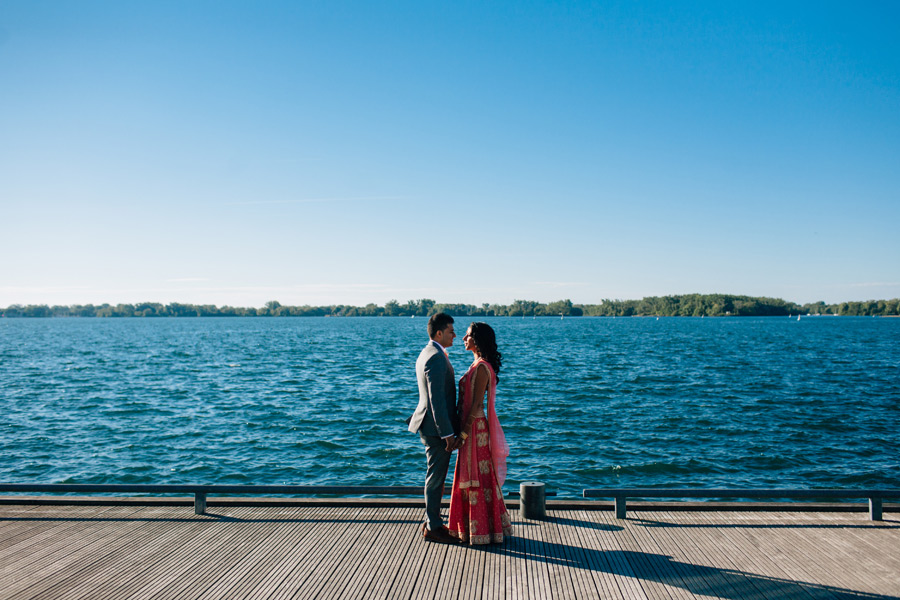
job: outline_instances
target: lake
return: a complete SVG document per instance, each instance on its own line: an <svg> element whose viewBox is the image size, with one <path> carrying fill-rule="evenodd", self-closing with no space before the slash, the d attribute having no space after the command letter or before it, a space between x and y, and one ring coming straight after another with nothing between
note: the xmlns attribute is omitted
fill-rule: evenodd
<svg viewBox="0 0 900 600"><path fill-rule="evenodd" d="M0 409L4 413L0 481L12 483L165 483L423 485L424 447L403 423L417 405L414 361L427 340L425 318L135 318L131 319L0 319ZM504 356L496 407L511 447L507 491L523 480L541 480L561 497L580 497L582 488L616 486L707 487L900 487L900 319L832 317L781 318L489 318ZM461 336L472 317L456 317L458 337L449 354L459 376L472 357L462 349Z"/></svg>

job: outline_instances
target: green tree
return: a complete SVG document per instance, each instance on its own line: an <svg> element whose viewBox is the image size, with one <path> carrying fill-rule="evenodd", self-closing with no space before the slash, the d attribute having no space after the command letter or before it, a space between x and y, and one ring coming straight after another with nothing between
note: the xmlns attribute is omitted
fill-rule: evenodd
<svg viewBox="0 0 900 600"><path fill-rule="evenodd" d="M390 300L385 304L384 309L384 314L387 316L400 316L400 307L399 303L395 300Z"/></svg>

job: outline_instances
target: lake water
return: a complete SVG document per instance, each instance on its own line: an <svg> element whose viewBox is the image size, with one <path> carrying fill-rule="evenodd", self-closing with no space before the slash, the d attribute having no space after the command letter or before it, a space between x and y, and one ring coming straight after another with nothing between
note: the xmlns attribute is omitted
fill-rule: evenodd
<svg viewBox="0 0 900 600"><path fill-rule="evenodd" d="M0 410L2 414L0 481L16 483L174 483L422 485L425 454L417 436L406 431L404 422L418 402L413 363L427 340L424 318L188 318L174 319L0 319ZM797 318L490 318L504 357L496 405L511 448L507 490L517 489L518 481L539 480L563 497L579 497L583 488L613 486L744 487L900 487L900 318L803 317ZM449 354L460 376L472 360L462 348L461 335L471 318L459 316L455 326L460 335Z"/></svg>

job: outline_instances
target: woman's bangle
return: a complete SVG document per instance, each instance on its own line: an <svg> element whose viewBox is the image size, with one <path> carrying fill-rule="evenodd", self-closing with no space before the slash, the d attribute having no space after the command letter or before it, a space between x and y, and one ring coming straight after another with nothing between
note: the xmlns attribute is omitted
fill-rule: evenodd
<svg viewBox="0 0 900 600"><path fill-rule="evenodd" d="M469 437L467 433L463 432L460 435L460 436L464 441Z"/></svg>

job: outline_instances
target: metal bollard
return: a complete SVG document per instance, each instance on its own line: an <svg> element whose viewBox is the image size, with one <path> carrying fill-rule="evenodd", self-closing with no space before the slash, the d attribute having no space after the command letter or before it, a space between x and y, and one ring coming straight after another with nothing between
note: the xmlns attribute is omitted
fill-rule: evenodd
<svg viewBox="0 0 900 600"><path fill-rule="evenodd" d="M206 493L200 492L196 492L195 495L194 508L195 506L195 514L202 515L206 513L207 507L207 497Z"/></svg>
<svg viewBox="0 0 900 600"><path fill-rule="evenodd" d="M869 498L869 512L870 520L875 521L883 521L883 507L882 498L878 498Z"/></svg>
<svg viewBox="0 0 900 600"><path fill-rule="evenodd" d="M546 516L545 485L541 482L520 482L520 502L521 516L526 519L539 520L544 520Z"/></svg>

